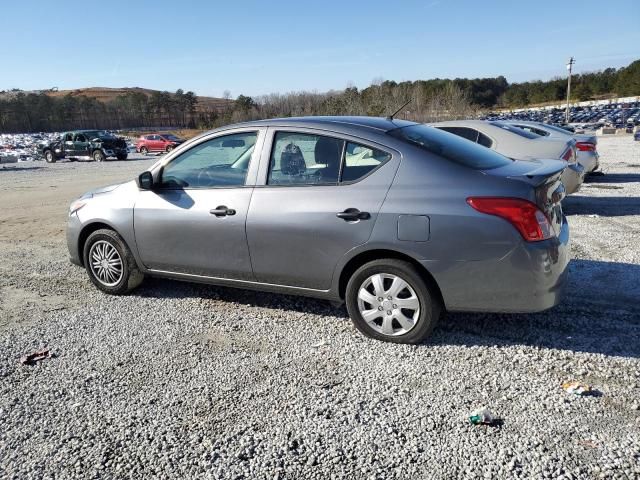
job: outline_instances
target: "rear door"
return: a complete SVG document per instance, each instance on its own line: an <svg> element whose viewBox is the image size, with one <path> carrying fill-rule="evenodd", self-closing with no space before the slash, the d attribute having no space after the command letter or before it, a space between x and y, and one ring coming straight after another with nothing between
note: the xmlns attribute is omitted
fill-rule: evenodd
<svg viewBox="0 0 640 480"><path fill-rule="evenodd" d="M212 277L246 280L253 280L245 229L247 214L255 180L256 162L252 160L255 152L260 152L265 130L256 128L229 132L204 139L172 159L160 172L159 186L151 191L141 191L134 207L134 227L136 243L142 262L146 267L154 270Z"/></svg>
<svg viewBox="0 0 640 480"><path fill-rule="evenodd" d="M253 269L257 281L273 284L293 286L321 290L329 290L336 264L352 249L368 241L380 209L400 161L398 153L372 143L353 138L325 132L306 129L275 130L270 129L247 219L247 234Z"/></svg>

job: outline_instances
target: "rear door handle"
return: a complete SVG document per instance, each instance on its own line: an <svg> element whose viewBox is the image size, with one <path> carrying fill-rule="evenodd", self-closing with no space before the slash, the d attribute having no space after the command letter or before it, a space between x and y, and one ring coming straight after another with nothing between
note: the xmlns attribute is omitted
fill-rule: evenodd
<svg viewBox="0 0 640 480"><path fill-rule="evenodd" d="M344 211L337 213L336 216L346 221L350 221L367 220L371 218L370 212L362 212L355 208L349 208Z"/></svg>
<svg viewBox="0 0 640 480"><path fill-rule="evenodd" d="M229 208L223 205L219 206L214 209L210 210L210 214L217 216L215 217L220 217L231 216L236 214L236 210L232 209Z"/></svg>

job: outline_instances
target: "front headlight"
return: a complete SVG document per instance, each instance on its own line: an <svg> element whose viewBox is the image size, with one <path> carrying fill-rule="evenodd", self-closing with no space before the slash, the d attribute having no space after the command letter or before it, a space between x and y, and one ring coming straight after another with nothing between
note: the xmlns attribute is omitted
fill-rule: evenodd
<svg viewBox="0 0 640 480"><path fill-rule="evenodd" d="M69 216L73 215L75 213L85 206L91 197L84 196L72 202L69 208Z"/></svg>

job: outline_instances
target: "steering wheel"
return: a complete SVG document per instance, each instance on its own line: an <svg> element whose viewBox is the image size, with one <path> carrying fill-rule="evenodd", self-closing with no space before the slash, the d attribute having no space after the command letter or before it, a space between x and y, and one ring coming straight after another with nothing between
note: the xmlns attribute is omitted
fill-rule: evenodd
<svg viewBox="0 0 640 480"><path fill-rule="evenodd" d="M203 167L198 173L196 177L197 185L202 187L211 186L215 183L216 179L214 175L207 169Z"/></svg>

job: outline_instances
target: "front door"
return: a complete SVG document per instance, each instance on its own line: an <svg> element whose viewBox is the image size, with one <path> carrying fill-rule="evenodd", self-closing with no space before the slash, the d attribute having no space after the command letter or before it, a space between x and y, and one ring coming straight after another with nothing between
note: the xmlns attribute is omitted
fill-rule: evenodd
<svg viewBox="0 0 640 480"><path fill-rule="evenodd" d="M73 146L73 157L85 157L90 156L89 140L84 133L79 133L75 135Z"/></svg>
<svg viewBox="0 0 640 480"><path fill-rule="evenodd" d="M134 207L134 228L137 248L142 261L146 267L155 270L213 277L252 280L253 276L246 237L245 223L253 189L253 181L248 174L260 135L260 131L243 131L204 140L174 158L162 168L158 178L158 187L150 191L141 191Z"/></svg>
<svg viewBox="0 0 640 480"><path fill-rule="evenodd" d="M259 282L323 290L329 290L336 265L350 250L368 241L378 214L399 164L399 155L358 142L307 132L279 131L274 133L265 185L256 187L252 198L247 221L247 233L254 273Z"/></svg>

